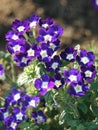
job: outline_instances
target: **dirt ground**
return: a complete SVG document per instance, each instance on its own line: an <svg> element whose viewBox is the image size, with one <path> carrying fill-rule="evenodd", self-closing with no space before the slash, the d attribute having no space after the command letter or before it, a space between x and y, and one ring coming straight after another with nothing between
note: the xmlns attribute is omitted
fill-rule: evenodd
<svg viewBox="0 0 98 130"><path fill-rule="evenodd" d="M96 9L93 5L92 1L95 1L93 0L0 0L0 50L6 51L5 50L6 43L5 39L5 35L7 32L7 31L11 29L11 25L12 23L15 19L19 19L21 20L28 17L32 14L34 13L45 18L49 17L54 18L55 22L64 27L64 33L61 39L62 43L62 46L65 46L71 44L81 44L85 45L90 44L93 40L95 44L96 47L98 43L98 9ZM2 91L4 91L8 88L6 86L2 86L4 87L1 87L1 93L0 93L2 96Z"/></svg>

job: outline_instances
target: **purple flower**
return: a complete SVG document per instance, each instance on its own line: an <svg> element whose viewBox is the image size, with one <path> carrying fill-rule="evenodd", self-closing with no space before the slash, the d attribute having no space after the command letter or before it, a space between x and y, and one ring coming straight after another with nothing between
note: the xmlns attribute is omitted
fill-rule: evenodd
<svg viewBox="0 0 98 130"><path fill-rule="evenodd" d="M85 66L93 65L94 64L95 56L93 52L88 52L85 50L81 50L80 55L81 56L77 56L77 60L80 65Z"/></svg>
<svg viewBox="0 0 98 130"><path fill-rule="evenodd" d="M41 79L39 78L35 80L34 85L36 89L38 89L41 95L44 95L48 92L46 91L50 91L48 90L54 87L54 83L51 79L47 74L43 74L45 75L42 75Z"/></svg>
<svg viewBox="0 0 98 130"><path fill-rule="evenodd" d="M28 32L29 26L29 21L28 20L18 21L20 20L15 20L12 25L12 29L19 35L24 35L22 34L26 33L27 30Z"/></svg>
<svg viewBox="0 0 98 130"><path fill-rule="evenodd" d="M77 49L76 51L73 47L67 47L62 53L61 51L61 55L62 59L63 59L67 61L72 62L76 60L77 53Z"/></svg>
<svg viewBox="0 0 98 130"><path fill-rule="evenodd" d="M44 20L41 19L39 24L40 24L41 27L47 29L53 24L53 19L48 18Z"/></svg>
<svg viewBox="0 0 98 130"><path fill-rule="evenodd" d="M20 123L21 122L26 119L26 114L24 110L22 110L18 107L16 107L13 111L14 116L15 114L15 118L16 122Z"/></svg>
<svg viewBox="0 0 98 130"><path fill-rule="evenodd" d="M18 43L14 43L16 42L12 43L10 45L10 42L7 46L7 49L10 54L16 54L25 52L25 49L23 45Z"/></svg>
<svg viewBox="0 0 98 130"><path fill-rule="evenodd" d="M25 51L28 59L33 60L37 55L37 47L35 43L32 43L32 45L26 44L25 47Z"/></svg>
<svg viewBox="0 0 98 130"><path fill-rule="evenodd" d="M10 116L8 115L10 115L8 110L4 107L0 108L0 120L3 121L8 117Z"/></svg>
<svg viewBox="0 0 98 130"><path fill-rule="evenodd" d="M39 34L36 40L39 42L44 43L53 42L58 39L54 36L54 32L52 30L48 30L40 29L39 32Z"/></svg>
<svg viewBox="0 0 98 130"><path fill-rule="evenodd" d="M59 90L62 86L63 88L64 82L64 78L61 77L61 74L57 73L56 74L53 78L54 85L54 89L55 89Z"/></svg>
<svg viewBox="0 0 98 130"><path fill-rule="evenodd" d="M35 28L39 23L40 17L38 17L38 16L33 14L30 18L29 26L30 30L31 28Z"/></svg>
<svg viewBox="0 0 98 130"><path fill-rule="evenodd" d="M51 56L53 53L52 49L50 49L48 45L44 43L43 43L38 47L37 52L38 50L38 56L37 56L39 61L48 62L50 60Z"/></svg>
<svg viewBox="0 0 98 130"><path fill-rule="evenodd" d="M68 92L71 96L75 96L78 97L83 96L88 92L89 88L90 87L86 84L78 83L71 83L70 87L68 91Z"/></svg>
<svg viewBox="0 0 98 130"><path fill-rule="evenodd" d="M11 30L7 32L6 36L6 40L11 41L19 41L20 40L20 36L12 30Z"/></svg>
<svg viewBox="0 0 98 130"><path fill-rule="evenodd" d="M53 59L52 58L50 62L46 62L46 69L49 71L54 72L55 70L55 72L59 71L59 67L60 67L62 63L59 56L55 55Z"/></svg>
<svg viewBox="0 0 98 130"><path fill-rule="evenodd" d="M26 108L26 109L30 107L36 108L38 105L40 101L40 97L36 96L30 97L32 96L26 95L22 98L23 109Z"/></svg>
<svg viewBox="0 0 98 130"><path fill-rule="evenodd" d="M6 129L4 130L16 130L16 129L18 125L18 124L15 119L15 116L13 115L9 116L5 121Z"/></svg>
<svg viewBox="0 0 98 130"><path fill-rule="evenodd" d="M83 76L87 82L92 82L96 76L96 71L95 66L91 66L87 67L86 66L82 66L81 68Z"/></svg>
<svg viewBox="0 0 98 130"><path fill-rule="evenodd" d="M71 84L69 83L74 83L83 82L82 74L76 69L73 68L69 70L65 70L64 73L65 78L65 82Z"/></svg>
<svg viewBox="0 0 98 130"><path fill-rule="evenodd" d="M49 28L48 32L52 32L53 34L53 36L58 37L62 35L63 33L63 28L57 25L58 24L54 24Z"/></svg>
<svg viewBox="0 0 98 130"><path fill-rule="evenodd" d="M51 48L53 51L53 52L58 50L59 48L60 50L60 42L57 38L57 40L53 42L49 42L48 44L50 49Z"/></svg>
<svg viewBox="0 0 98 130"><path fill-rule="evenodd" d="M40 124L46 121L46 117L42 111L40 110L37 112L32 112L32 116L37 124Z"/></svg>
<svg viewBox="0 0 98 130"><path fill-rule="evenodd" d="M22 68L28 65L29 65L29 64L31 60L29 59L28 58L26 54L27 53L21 53L16 55L15 54L14 59L17 65L18 66Z"/></svg>
<svg viewBox="0 0 98 130"><path fill-rule="evenodd" d="M12 88L12 89L11 93L8 94L5 100L5 107L9 107L13 105L18 104L21 100L22 92L17 90L16 88Z"/></svg>

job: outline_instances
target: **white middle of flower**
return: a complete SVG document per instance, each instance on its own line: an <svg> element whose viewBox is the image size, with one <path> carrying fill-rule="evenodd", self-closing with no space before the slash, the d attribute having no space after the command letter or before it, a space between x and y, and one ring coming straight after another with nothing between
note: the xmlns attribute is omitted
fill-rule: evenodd
<svg viewBox="0 0 98 130"><path fill-rule="evenodd" d="M50 48L52 48L53 50L57 47L52 43L50 43Z"/></svg>
<svg viewBox="0 0 98 130"><path fill-rule="evenodd" d="M24 31L25 27L24 26L20 26L16 29L20 32Z"/></svg>
<svg viewBox="0 0 98 130"><path fill-rule="evenodd" d="M82 86L77 84L74 88L76 92L77 93L82 92Z"/></svg>
<svg viewBox="0 0 98 130"><path fill-rule="evenodd" d="M75 75L70 75L68 79L72 82L75 81L77 81L77 76Z"/></svg>
<svg viewBox="0 0 98 130"><path fill-rule="evenodd" d="M21 46L19 45L15 45L13 48L14 52L19 51L20 51Z"/></svg>
<svg viewBox="0 0 98 130"><path fill-rule="evenodd" d="M46 42L50 41L49 42L52 40L52 36L48 34L44 36L45 43Z"/></svg>
<svg viewBox="0 0 98 130"><path fill-rule="evenodd" d="M24 56L21 61L21 62L26 64L27 62L27 60Z"/></svg>
<svg viewBox="0 0 98 130"><path fill-rule="evenodd" d="M42 59L48 56L47 53L47 51L45 50L41 50L40 55L41 53Z"/></svg>
<svg viewBox="0 0 98 130"><path fill-rule="evenodd" d="M89 62L89 59L86 57L82 57L81 59L81 63L82 61L85 65L86 64Z"/></svg>
<svg viewBox="0 0 98 130"><path fill-rule="evenodd" d="M23 115L20 111L16 116L17 120L22 120L23 116Z"/></svg>
<svg viewBox="0 0 98 130"><path fill-rule="evenodd" d="M18 93L14 96L14 100L17 101L20 99L20 94Z"/></svg>
<svg viewBox="0 0 98 130"><path fill-rule="evenodd" d="M85 76L87 77L91 77L92 76L92 72L88 70L85 72Z"/></svg>
<svg viewBox="0 0 98 130"><path fill-rule="evenodd" d="M39 123L43 122L43 117L38 115L37 118L37 123Z"/></svg>
<svg viewBox="0 0 98 130"><path fill-rule="evenodd" d="M29 103L29 105L35 107L35 100L31 100Z"/></svg>
<svg viewBox="0 0 98 130"><path fill-rule="evenodd" d="M58 66L58 63L56 62L54 62L51 67L55 70Z"/></svg>
<svg viewBox="0 0 98 130"><path fill-rule="evenodd" d="M55 84L57 88L61 85L61 81L60 80L56 80L55 83Z"/></svg>
<svg viewBox="0 0 98 130"><path fill-rule="evenodd" d="M31 48L27 51L28 55L29 56L34 56L34 50L32 50Z"/></svg>
<svg viewBox="0 0 98 130"><path fill-rule="evenodd" d="M41 88L47 89L48 87L48 82L42 82L42 84Z"/></svg>
<svg viewBox="0 0 98 130"><path fill-rule="evenodd" d="M36 27L37 24L36 21L32 21L34 22L31 22L29 26L31 27L29 28Z"/></svg>
<svg viewBox="0 0 98 130"><path fill-rule="evenodd" d="M9 115L9 113L8 112L4 112L4 119L8 117Z"/></svg>
<svg viewBox="0 0 98 130"><path fill-rule="evenodd" d="M15 33L12 37L13 41L14 40L20 39L19 38Z"/></svg>
<svg viewBox="0 0 98 130"><path fill-rule="evenodd" d="M17 124L18 123L12 122L10 126L11 127L14 129L16 128Z"/></svg>
<svg viewBox="0 0 98 130"><path fill-rule="evenodd" d="M42 24L42 27L47 28L48 26L48 24Z"/></svg>
<svg viewBox="0 0 98 130"><path fill-rule="evenodd" d="M67 59L70 61L71 60L74 58L73 55L74 54L68 54L66 58Z"/></svg>

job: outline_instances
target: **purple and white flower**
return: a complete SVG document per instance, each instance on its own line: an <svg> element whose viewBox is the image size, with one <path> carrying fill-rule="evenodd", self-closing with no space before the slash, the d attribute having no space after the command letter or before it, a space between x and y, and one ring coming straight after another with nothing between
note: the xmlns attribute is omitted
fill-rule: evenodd
<svg viewBox="0 0 98 130"><path fill-rule="evenodd" d="M59 69L62 63L59 56L55 55L53 59L50 60L50 62L46 62L46 69L51 72L55 72L59 71Z"/></svg>
<svg viewBox="0 0 98 130"><path fill-rule="evenodd" d="M47 29L53 24L53 19L48 18L44 20L41 19L39 24L42 28Z"/></svg>
<svg viewBox="0 0 98 130"><path fill-rule="evenodd" d="M65 70L64 73L65 78L65 82L70 84L73 83L83 82L83 78L81 72L80 74L79 70L73 68L69 70Z"/></svg>
<svg viewBox="0 0 98 130"><path fill-rule="evenodd" d="M91 66L87 67L86 66L82 66L81 68L83 76L87 82L91 82L95 79L96 75L96 71L95 66Z"/></svg>
<svg viewBox="0 0 98 130"><path fill-rule="evenodd" d="M53 78L54 85L54 89L55 89L59 90L62 86L63 88L64 82L65 84L64 78L62 78L61 74L57 73L56 74Z"/></svg>
<svg viewBox="0 0 98 130"><path fill-rule="evenodd" d="M0 80L5 80L5 69L2 65L1 63L0 65Z"/></svg>
<svg viewBox="0 0 98 130"><path fill-rule="evenodd" d="M12 25L12 29L19 35L23 35L25 33L29 30L29 21L28 20L18 21L20 20L15 20Z"/></svg>
<svg viewBox="0 0 98 130"><path fill-rule="evenodd" d="M72 62L76 60L77 53L77 49L76 51L73 47L68 47L63 51L62 51L60 55L61 55L61 58L67 61Z"/></svg>
<svg viewBox="0 0 98 130"><path fill-rule="evenodd" d="M41 95L45 95L50 89L54 87L54 83L51 79L47 74L43 74L45 75L42 75L42 77L35 80L34 84L35 88L39 90L39 92Z"/></svg>
<svg viewBox="0 0 98 130"><path fill-rule="evenodd" d="M95 56L93 52L88 52L85 50L81 50L80 55L81 56L77 56L77 60L79 64L79 65L84 66L89 66L94 64Z"/></svg>
<svg viewBox="0 0 98 130"><path fill-rule="evenodd" d="M45 122L47 118L46 117L44 113L40 110L37 112L32 112L32 116L37 124L40 124Z"/></svg>
<svg viewBox="0 0 98 130"><path fill-rule="evenodd" d="M49 60L50 62L51 56L53 53L52 49L50 49L48 45L44 43L43 43L38 47L37 52L38 52L38 56L37 56L39 61L48 62Z"/></svg>
<svg viewBox="0 0 98 130"><path fill-rule="evenodd" d="M36 15L32 14L34 15L31 15L29 23L29 27L30 29L34 28L38 25L41 18Z"/></svg>
<svg viewBox="0 0 98 130"><path fill-rule="evenodd" d="M71 83L69 90L68 88L68 92L71 96L75 96L78 97L83 96L88 92L89 88L88 84L78 83Z"/></svg>

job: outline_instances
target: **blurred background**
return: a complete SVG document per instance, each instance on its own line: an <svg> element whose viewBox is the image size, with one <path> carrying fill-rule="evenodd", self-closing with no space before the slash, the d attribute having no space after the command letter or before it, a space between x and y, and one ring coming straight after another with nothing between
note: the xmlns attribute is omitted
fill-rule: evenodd
<svg viewBox="0 0 98 130"><path fill-rule="evenodd" d="M42 17L42 18L46 18L49 17L54 18L55 22L60 25L64 28L64 33L61 39L63 45L65 46L71 44L80 44L84 45L89 44L93 41L97 46L98 40L98 9L93 6L93 4L94 0L0 0L0 50L4 50L5 51L6 42L5 39L5 35L7 32L7 31L11 29L11 25L14 20L17 19L21 20L27 18L34 13Z"/></svg>

